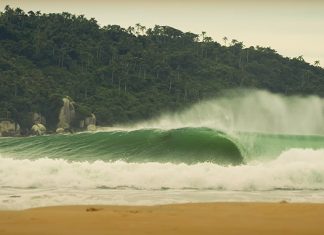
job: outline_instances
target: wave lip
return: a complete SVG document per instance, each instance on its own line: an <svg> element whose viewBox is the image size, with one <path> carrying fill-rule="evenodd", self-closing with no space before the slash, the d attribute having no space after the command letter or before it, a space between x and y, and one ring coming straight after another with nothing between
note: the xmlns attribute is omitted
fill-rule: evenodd
<svg viewBox="0 0 324 235"><path fill-rule="evenodd" d="M52 159L58 158L76 161L94 161L98 160L107 161L117 161L121 160L127 162L163 162L194 164L200 162L209 162L227 165L237 165L243 163L243 157L237 144L227 134L208 128L182 128L170 130L144 129L140 130L88 133L83 133L75 135L62 135L22 138L5 139L0 144L1 152L16 157L36 159L42 158L45 156Z"/></svg>

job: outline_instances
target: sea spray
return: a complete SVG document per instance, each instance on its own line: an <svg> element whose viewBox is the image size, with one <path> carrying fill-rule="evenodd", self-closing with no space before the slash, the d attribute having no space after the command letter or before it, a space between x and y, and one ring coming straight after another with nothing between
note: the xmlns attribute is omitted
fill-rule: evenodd
<svg viewBox="0 0 324 235"><path fill-rule="evenodd" d="M185 127L207 127L223 131L228 133L239 132L248 132L286 134L309 135L324 135L324 99L314 96L309 96L305 97L299 96L290 96L290 97L259 90L235 90L224 94L223 96L207 101L203 101L193 106L182 112L165 114L158 118L151 120L131 125L117 126L113 128L103 128L102 130L120 129L124 130L131 129L155 128L162 129L175 129Z"/></svg>

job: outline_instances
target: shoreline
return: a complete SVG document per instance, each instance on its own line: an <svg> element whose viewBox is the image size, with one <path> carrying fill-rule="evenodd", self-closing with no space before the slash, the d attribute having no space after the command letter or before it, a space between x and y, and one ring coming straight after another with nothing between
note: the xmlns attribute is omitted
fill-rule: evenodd
<svg viewBox="0 0 324 235"><path fill-rule="evenodd" d="M96 235L107 234L196 234L220 234L224 235L231 234L298 234L324 234L324 203L272 203L226 202L218 203L196 203L149 206L124 206L104 205L43 207L17 211L0 211L0 235L19 234L33 235L44 234L52 235L57 234L63 235L74 234L92 234Z"/></svg>

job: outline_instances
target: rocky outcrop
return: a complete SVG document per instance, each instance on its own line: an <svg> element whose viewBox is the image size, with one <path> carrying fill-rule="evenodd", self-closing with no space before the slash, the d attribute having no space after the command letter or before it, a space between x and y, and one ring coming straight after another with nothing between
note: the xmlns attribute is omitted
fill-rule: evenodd
<svg viewBox="0 0 324 235"><path fill-rule="evenodd" d="M87 131L96 131L97 127L96 129L96 125L91 124L87 126Z"/></svg>
<svg viewBox="0 0 324 235"><path fill-rule="evenodd" d="M96 116L92 113L90 117L85 118L85 125L87 126L92 125L96 125Z"/></svg>
<svg viewBox="0 0 324 235"><path fill-rule="evenodd" d="M45 126L46 125L46 121L45 117L38 113L32 113L32 120L33 124L41 124Z"/></svg>
<svg viewBox="0 0 324 235"><path fill-rule="evenodd" d="M46 126L46 121L45 117L38 113L31 113L31 119L32 123L31 134L36 135L42 135L46 133L46 129L45 124Z"/></svg>
<svg viewBox="0 0 324 235"><path fill-rule="evenodd" d="M71 98L67 96L63 98L63 105L60 111L59 116L59 121L56 132L58 133L59 132L61 133L63 128L64 131L67 130L71 129L71 123L73 120L75 116L75 112L74 103Z"/></svg>
<svg viewBox="0 0 324 235"><path fill-rule="evenodd" d="M43 124L39 123L38 124L34 124L32 127L31 132L32 130L32 134L37 135L42 135L46 133L46 128Z"/></svg>
<svg viewBox="0 0 324 235"><path fill-rule="evenodd" d="M85 129L89 131L95 131L96 129L96 117L92 112L91 116L87 117L83 120L80 121L80 128Z"/></svg>
<svg viewBox="0 0 324 235"><path fill-rule="evenodd" d="M57 128L56 131L57 134L61 134L65 132L66 131L62 128Z"/></svg>
<svg viewBox="0 0 324 235"><path fill-rule="evenodd" d="M59 115L59 121L57 125L56 133L60 134L65 133L74 133L74 131L79 131L83 130L94 131L96 130L96 116L92 113L91 113L86 109L84 109L82 105L76 103L69 97L67 96L62 99L63 103L63 105L60 110Z"/></svg>
<svg viewBox="0 0 324 235"><path fill-rule="evenodd" d="M0 136L18 136L20 133L20 128L19 124L9 120L2 120L4 121L0 121Z"/></svg>

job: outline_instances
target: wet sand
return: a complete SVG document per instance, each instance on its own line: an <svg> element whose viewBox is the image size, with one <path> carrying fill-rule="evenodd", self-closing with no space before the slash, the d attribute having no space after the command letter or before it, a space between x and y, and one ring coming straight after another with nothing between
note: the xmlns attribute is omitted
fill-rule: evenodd
<svg viewBox="0 0 324 235"><path fill-rule="evenodd" d="M89 234L93 235L110 234L116 235L123 234L141 235L146 234L158 235L163 234L213 234L228 235L226 234L255 235L301 234L310 235L315 234L324 235L324 204L274 203L201 203L197 204L185 204L154 206L69 206L38 208L21 211L0 211L0 235L24 234L33 235L82 235Z"/></svg>

